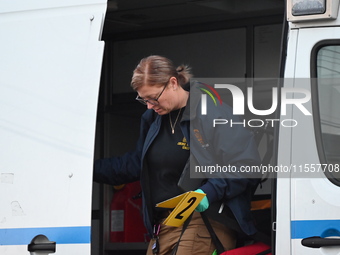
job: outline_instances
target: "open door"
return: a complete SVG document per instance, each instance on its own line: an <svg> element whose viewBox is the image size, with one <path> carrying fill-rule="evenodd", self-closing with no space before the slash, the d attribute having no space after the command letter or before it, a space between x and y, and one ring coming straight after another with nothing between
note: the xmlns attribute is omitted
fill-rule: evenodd
<svg viewBox="0 0 340 255"><path fill-rule="evenodd" d="M339 27L326 27L322 28L304 29L292 31L290 39L292 45L296 45L296 53L288 60L295 59L294 79L290 81L290 86L311 91L311 99L305 105L311 116L306 116L296 107L291 108L287 117L297 120L297 125L288 132L280 132L281 148L281 163L290 168L290 174L282 175L278 182L278 192L284 193L278 199L282 207L278 208L277 248L277 254L289 254L296 255L300 254L321 255L338 254L340 249L340 168L340 152L339 148L340 120L340 85L339 64L340 46ZM290 219L289 223L284 217Z"/></svg>
<svg viewBox="0 0 340 255"><path fill-rule="evenodd" d="M106 0L89 0L27 1L15 0L0 3L0 35L1 39L0 54L0 202L0 254L5 255L30 254L90 254L91 232L91 203L93 158L97 102L104 44L100 39L106 7Z"/></svg>

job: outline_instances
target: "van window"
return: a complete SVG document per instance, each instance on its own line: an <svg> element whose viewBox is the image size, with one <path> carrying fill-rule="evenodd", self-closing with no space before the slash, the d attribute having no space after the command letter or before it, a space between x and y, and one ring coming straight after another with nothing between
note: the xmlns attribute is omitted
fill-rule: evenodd
<svg viewBox="0 0 340 255"><path fill-rule="evenodd" d="M319 144L319 153L322 152L320 156L321 162L324 166L326 176L336 185L340 186L340 175L339 171L340 157L340 45L325 45L320 47L316 54L316 87L318 106L317 110L319 117L314 116L318 121L320 135L319 136L320 141Z"/></svg>

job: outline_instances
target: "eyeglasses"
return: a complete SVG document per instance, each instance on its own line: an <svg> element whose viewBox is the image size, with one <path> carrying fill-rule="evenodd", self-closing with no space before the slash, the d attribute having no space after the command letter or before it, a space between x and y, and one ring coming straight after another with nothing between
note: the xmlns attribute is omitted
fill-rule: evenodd
<svg viewBox="0 0 340 255"><path fill-rule="evenodd" d="M138 96L140 95L137 95L136 100L145 105L147 105L147 103L149 103L153 105L158 105L159 103L158 101L160 97L164 91L168 84L167 82L164 87L160 93L156 98L144 99L140 97Z"/></svg>

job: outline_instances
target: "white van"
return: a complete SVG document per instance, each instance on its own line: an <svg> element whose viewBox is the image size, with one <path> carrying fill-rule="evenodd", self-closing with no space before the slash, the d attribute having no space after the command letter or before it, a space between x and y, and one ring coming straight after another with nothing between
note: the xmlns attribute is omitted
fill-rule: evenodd
<svg viewBox="0 0 340 255"><path fill-rule="evenodd" d="M101 39L107 3L102 0L21 1L13 0L0 3L0 202L0 255L36 254L83 255L91 254L91 241L94 237L91 225L92 174L94 153L98 96L104 48L104 43ZM299 107L287 106L286 114L280 116L281 120L293 120L298 124L291 128L281 124L274 132L274 164L281 167L272 183L271 189L272 209L272 254L283 255L319 254L332 255L340 253L340 196L339 151L340 118L337 113L340 105L340 89L338 79L340 75L340 22L338 16L339 0L287 0L288 27L283 41L287 43L282 55L284 71L283 87L289 89L302 89L310 92L311 96L303 105L311 115L305 115Z"/></svg>

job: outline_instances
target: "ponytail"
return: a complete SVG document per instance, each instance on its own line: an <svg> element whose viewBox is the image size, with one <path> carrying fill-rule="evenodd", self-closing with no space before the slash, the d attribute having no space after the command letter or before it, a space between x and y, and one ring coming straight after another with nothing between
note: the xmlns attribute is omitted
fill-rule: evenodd
<svg viewBox="0 0 340 255"><path fill-rule="evenodd" d="M192 76L191 72L191 68L187 65L179 65L176 70L178 74L178 76L177 78L180 85L182 86L189 82L189 81Z"/></svg>

